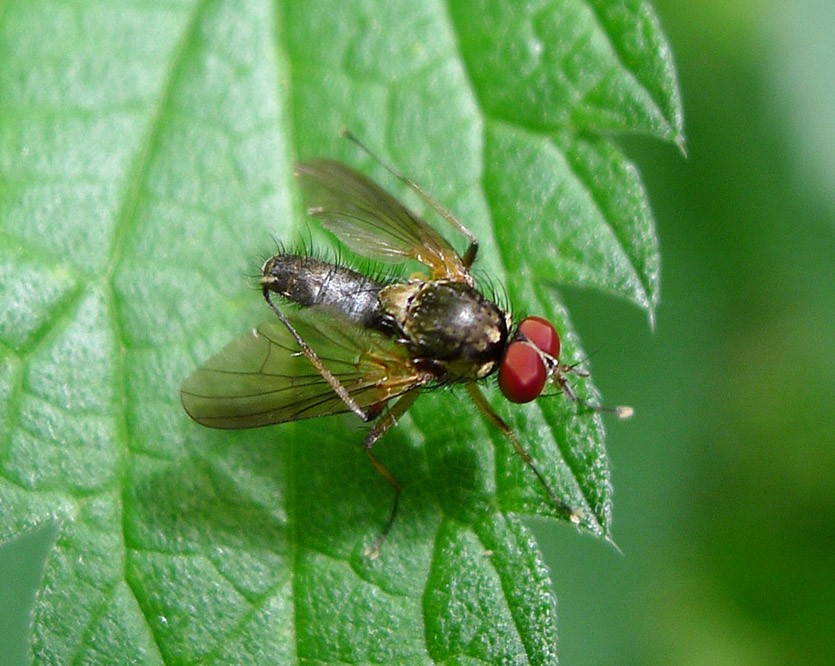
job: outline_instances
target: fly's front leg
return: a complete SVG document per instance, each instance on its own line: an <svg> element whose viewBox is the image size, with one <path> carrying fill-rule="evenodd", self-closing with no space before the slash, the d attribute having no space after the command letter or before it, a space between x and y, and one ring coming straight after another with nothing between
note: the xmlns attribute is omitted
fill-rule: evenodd
<svg viewBox="0 0 835 666"><path fill-rule="evenodd" d="M394 491L394 500L386 523L381 533L369 547L365 549L364 554L371 559L375 559L379 556L380 548L387 537L395 521L398 510L401 490L401 486L391 471L373 454L372 449L374 445L389 429L395 425L416 400L420 393L418 388L401 397L374 427L366 437L364 443L364 450L367 457L376 470L392 487Z"/></svg>
<svg viewBox="0 0 835 666"><path fill-rule="evenodd" d="M561 364L557 364L554 376L554 380L562 392L572 401L584 408L594 412L611 413L623 420L630 418L634 415L634 409L630 406L621 405L615 406L602 405L584 400L578 396L565 377L569 373L582 377L589 377L587 372L577 369L576 365Z"/></svg>
<svg viewBox="0 0 835 666"><path fill-rule="evenodd" d="M566 514L570 522L576 525L580 524L583 515L581 510L569 507L566 503L558 498L534 463L530 455L523 447L512 429L493 409L479 388L474 382L470 382L467 387L472 399L482 413L512 444L516 452L538 479L548 494L551 500L558 510Z"/></svg>
<svg viewBox="0 0 835 666"><path fill-rule="evenodd" d="M376 415L372 412L363 410L351 396L345 387L327 368L315 352L304 340L272 301L270 296L269 277L265 276L261 281L263 288L263 294L266 301L275 314L291 333L300 347L301 351L319 373L349 409L364 421L369 421Z"/></svg>
<svg viewBox="0 0 835 666"><path fill-rule="evenodd" d="M449 224L467 238L469 244L462 259L463 264L467 268L471 267L476 257L479 243L477 239L461 221L447 208L439 202L420 185L400 172L377 155L344 126L341 130L342 136L353 142L384 168L415 192L439 215Z"/></svg>

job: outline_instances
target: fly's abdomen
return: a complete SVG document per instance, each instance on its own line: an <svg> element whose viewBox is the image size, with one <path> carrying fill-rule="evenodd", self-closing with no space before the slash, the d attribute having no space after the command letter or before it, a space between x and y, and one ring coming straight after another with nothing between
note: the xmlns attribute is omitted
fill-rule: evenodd
<svg viewBox="0 0 835 666"><path fill-rule="evenodd" d="M366 327L377 327L381 316L380 311L379 294L382 284L356 271L308 256L285 254L278 254L265 261L261 283L262 287L278 294L304 307L321 306L343 314L350 320Z"/></svg>

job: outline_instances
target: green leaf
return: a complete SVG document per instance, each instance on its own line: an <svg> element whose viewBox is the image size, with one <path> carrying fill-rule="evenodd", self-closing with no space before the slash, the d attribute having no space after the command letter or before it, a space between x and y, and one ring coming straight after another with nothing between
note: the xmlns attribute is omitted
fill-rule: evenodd
<svg viewBox="0 0 835 666"><path fill-rule="evenodd" d="M3 5L0 35L0 542L48 521L59 525L34 612L33 653L48 662L393 663L555 663L555 601L536 546L514 513L557 514L540 485L501 435L486 424L458 390L430 393L378 444L377 453L404 486L401 512L378 560L361 554L386 521L392 493L360 451L363 429L351 415L241 432L211 432L189 421L179 405L178 385L193 368L228 341L270 316L250 280L276 239L292 242L306 232L291 175L293 160L321 155L345 160L397 190L376 165L336 134L345 124L454 210L483 242L478 272L506 286L515 313L541 313L560 325L567 358L585 357L555 288L560 284L592 286L630 300L652 313L658 299L658 253L646 197L634 168L602 132L640 132L681 143L681 114L669 52L647 2L572 1L452 3L450 8L411 2L229 2L58 3L33 0ZM494 401L564 502L584 510L583 529L608 537L612 499L601 420L558 398L514 407ZM592 384L580 380L577 393L594 397Z"/></svg>

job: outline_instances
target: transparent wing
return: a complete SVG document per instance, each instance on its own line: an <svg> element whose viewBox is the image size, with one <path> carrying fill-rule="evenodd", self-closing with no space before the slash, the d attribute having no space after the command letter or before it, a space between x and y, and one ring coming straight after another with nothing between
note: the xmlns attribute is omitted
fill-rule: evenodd
<svg viewBox="0 0 835 666"><path fill-rule="evenodd" d="M188 377L181 386L181 399L186 412L196 421L204 426L227 429L248 428L350 411L305 357L287 328L279 320L264 322L256 329L232 342ZM430 378L415 370L405 349L381 334L362 328L324 311L312 309L288 313L286 317L361 407L381 406L388 400L426 383Z"/></svg>
<svg viewBox="0 0 835 666"><path fill-rule="evenodd" d="M430 226L370 179L341 163L323 159L297 163L295 172L301 186L310 214L321 219L323 224L353 251L362 256L385 261L414 259L431 268L433 278L468 279L468 271L454 248Z"/></svg>

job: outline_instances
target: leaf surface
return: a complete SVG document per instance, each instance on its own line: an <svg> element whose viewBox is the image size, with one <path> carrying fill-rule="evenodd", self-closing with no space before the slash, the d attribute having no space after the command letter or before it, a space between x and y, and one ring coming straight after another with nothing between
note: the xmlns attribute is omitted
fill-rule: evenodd
<svg viewBox="0 0 835 666"><path fill-rule="evenodd" d="M270 316L250 281L276 238L292 244L306 229L291 175L294 160L322 156L341 159L402 194L376 165L337 135L341 125L351 129L458 214L483 243L476 272L504 285L515 313L543 314L559 324L568 358L585 357L555 288L561 283L605 289L652 312L658 299L658 252L646 197L635 170L604 133L639 132L681 143L681 116L670 54L647 2L562 1L461 3L261 1L60 3L36 1L3 4L0 43L0 541L49 521L59 524L33 614L33 652L49 662L231 663L555 663L556 605L537 548L516 513L555 514L544 491L508 445L455 390L426 394L376 450L404 486L401 514L377 561L362 556L389 512L391 490L365 460L360 445L364 430L351 415L248 431L214 432L187 420L177 390L185 375L227 342ZM611 488L601 420L558 398L516 408L494 401L559 495L584 511L584 529L606 537L611 523ZM577 392L594 396L592 384L582 380ZM464 243L439 226L460 250Z"/></svg>

